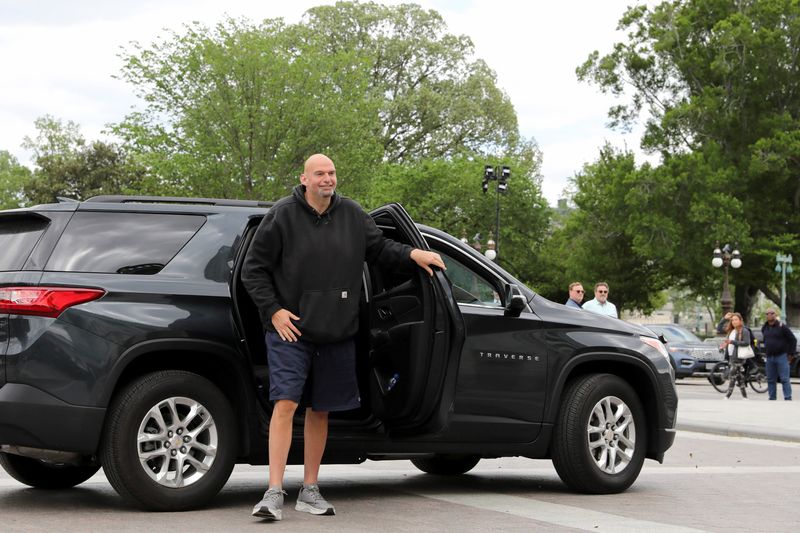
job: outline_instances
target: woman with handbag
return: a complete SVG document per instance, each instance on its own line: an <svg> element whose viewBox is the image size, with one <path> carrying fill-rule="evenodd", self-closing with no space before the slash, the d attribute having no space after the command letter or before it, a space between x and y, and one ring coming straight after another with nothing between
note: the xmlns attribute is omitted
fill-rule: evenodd
<svg viewBox="0 0 800 533"><path fill-rule="evenodd" d="M746 360L755 357L750 344L751 340L749 331L745 328L741 314L737 313L733 313L727 326L726 330L728 337L719 348L727 348L730 362L730 374L729 387L725 399L729 399L733 392L734 387L738 382L743 398L747 400L746 383L743 366Z"/></svg>

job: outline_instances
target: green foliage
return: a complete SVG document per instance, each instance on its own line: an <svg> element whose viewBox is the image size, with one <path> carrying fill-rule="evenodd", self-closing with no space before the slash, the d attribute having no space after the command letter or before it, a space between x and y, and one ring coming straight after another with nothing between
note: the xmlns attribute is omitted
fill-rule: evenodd
<svg viewBox="0 0 800 533"><path fill-rule="evenodd" d="M342 2L309 10L301 24L286 25L279 18L258 23L229 19L210 29L199 24L186 26L183 33L172 33L146 48L136 43L124 53L122 78L135 85L147 107L132 114L114 128L153 174L143 186L148 192L277 199L295 184L305 157L321 151L335 159L339 172L349 177L349 193L357 198L366 194L372 174L383 164L453 156L465 150L487 154L505 151L518 142L516 116L508 98L496 87L494 74L483 62L471 59L472 45L468 38L449 35L439 14L410 4L388 7L370 3Z"/></svg>
<svg viewBox="0 0 800 533"><path fill-rule="evenodd" d="M365 128L376 114L369 98L363 98L368 89L364 69L348 51L328 55L302 42L315 40L304 27L285 27L280 20L268 20L258 25L230 19L210 29L198 24L187 26L184 34L172 33L147 49L137 44L124 55L123 78L134 84L148 107L131 115L114 129L138 154L139 159L154 171L152 179L145 185L149 191L213 197L272 198L283 195L294 182L306 156L323 150L347 167L349 163L369 165L381 156Z"/></svg>
<svg viewBox="0 0 800 533"><path fill-rule="evenodd" d="M35 121L38 133L35 139L26 137L24 146L35 153L35 169L32 176L24 182L23 195L26 201L31 204L54 203L59 196L80 200L102 194L134 193L138 183L144 174L144 170L130 161L123 150L114 145L96 141L87 145L76 124L69 122L65 124L49 115Z"/></svg>
<svg viewBox="0 0 800 533"><path fill-rule="evenodd" d="M481 192L481 182L485 164L507 164L513 169L506 193L500 195L500 227L498 263L522 280L535 286L544 275L539 262L540 249L545 238L550 211L541 195L539 184L539 155L533 144L525 144L516 151L490 159L479 159L474 155L401 164L386 165L375 177L364 207L375 207L388 202L400 202L415 221L436 227L458 237L465 237L471 242L477 233L483 246L494 236L496 190L493 182L487 195ZM346 193L346 183L341 187Z"/></svg>
<svg viewBox="0 0 800 533"><path fill-rule="evenodd" d="M23 207L26 203L23 191L24 186L30 178L31 172L28 168L20 164L14 156L5 150L0 150L0 210L10 209Z"/></svg>
<svg viewBox="0 0 800 533"><path fill-rule="evenodd" d="M577 208L569 217L563 227L557 230L548 246L548 255L564 266L553 291L565 299L566 287L573 281L581 281L591 298L591 288L596 282L605 281L610 285L611 300L618 308L639 309L648 312L653 310L659 291L667 287L666 280L662 274L660 260L669 250L659 251L661 246L671 240L670 232L675 230L669 221L658 216L650 218L648 203L656 203L663 192L655 189L669 187L653 176L654 170L647 166L641 169L636 169L632 152L619 152L607 146L601 152L598 162L586 166L573 180L577 191L573 199ZM654 249L657 255L650 255Z"/></svg>
<svg viewBox="0 0 800 533"><path fill-rule="evenodd" d="M729 2L714 0L683 0L630 9L619 23L628 33L628 42L616 44L607 56L594 52L577 71L580 79L596 83L602 91L618 95L630 94L629 101L608 111L612 126L627 127L643 113L648 114L642 147L662 154L664 164L653 172L640 172L630 197L636 235L632 240L633 248L659 261L672 281L705 295L722 277L708 266L712 241L737 243L743 254L744 266L731 274L739 295L753 293L748 287L759 288L771 297L775 277L772 271L776 249L775 234L800 235L800 97L800 4L791 0ZM736 301L737 310L747 313L750 301ZM655 195L650 203L645 200L651 192ZM646 187L647 175L654 180Z"/></svg>
<svg viewBox="0 0 800 533"><path fill-rule="evenodd" d="M325 53L332 54L344 49L353 51L370 72L369 86L379 105L379 114L374 133L383 149L385 160L392 163L424 158L435 158L455 155L465 150L484 154L507 149L519 140L516 116L509 99L496 85L495 75L483 61L470 59L474 51L469 37L448 34L442 17L433 10L426 11L414 4L387 6L372 3L338 2L332 6L319 6L308 11L305 24L313 35L322 37L320 43Z"/></svg>

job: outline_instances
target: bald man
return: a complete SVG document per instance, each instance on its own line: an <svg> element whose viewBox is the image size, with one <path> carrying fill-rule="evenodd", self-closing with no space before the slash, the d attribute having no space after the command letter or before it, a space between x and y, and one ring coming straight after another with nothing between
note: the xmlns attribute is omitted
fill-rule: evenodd
<svg viewBox="0 0 800 533"><path fill-rule="evenodd" d="M385 238L370 216L354 201L336 193L337 177L333 160L322 154L314 154L306 160L300 182L291 195L281 199L271 208L260 224L245 259L241 278L258 309L266 334L270 380L270 399L274 404L269 430L269 486L263 498L253 509L252 515L269 520L281 520L284 496L283 479L292 437L292 420L304 391L307 378L311 376L310 407L306 410L304 432L304 481L294 509L318 515L333 515L335 509L322 497L317 483L321 460L327 440L329 412L354 409L361 405L356 378L354 336L358 330L358 309L364 261L397 264L414 262L432 276L432 267L446 268L438 253L416 249Z"/></svg>

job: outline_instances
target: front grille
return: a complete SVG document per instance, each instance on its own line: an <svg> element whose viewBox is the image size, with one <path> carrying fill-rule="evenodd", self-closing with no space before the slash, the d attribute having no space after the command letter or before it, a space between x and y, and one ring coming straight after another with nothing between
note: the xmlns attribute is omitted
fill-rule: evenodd
<svg viewBox="0 0 800 533"><path fill-rule="evenodd" d="M707 347L709 348L692 348L692 354L697 360L704 361L720 361L724 359L724 355L720 350L712 346Z"/></svg>

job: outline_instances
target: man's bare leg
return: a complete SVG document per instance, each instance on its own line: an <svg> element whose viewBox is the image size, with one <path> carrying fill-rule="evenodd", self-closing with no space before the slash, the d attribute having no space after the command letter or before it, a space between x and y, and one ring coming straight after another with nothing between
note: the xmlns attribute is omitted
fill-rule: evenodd
<svg viewBox="0 0 800 533"><path fill-rule="evenodd" d="M322 457L325 449L328 433L328 412L322 412L314 411L309 408L305 414L304 437L305 442L304 453L304 485L317 484L319 471Z"/></svg>
<svg viewBox="0 0 800 533"><path fill-rule="evenodd" d="M292 427L293 417L298 405L295 401L287 400L277 400L274 405L269 428L269 487L282 487L285 470L292 439Z"/></svg>

